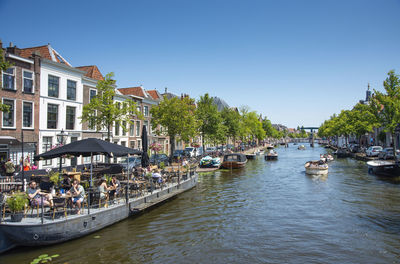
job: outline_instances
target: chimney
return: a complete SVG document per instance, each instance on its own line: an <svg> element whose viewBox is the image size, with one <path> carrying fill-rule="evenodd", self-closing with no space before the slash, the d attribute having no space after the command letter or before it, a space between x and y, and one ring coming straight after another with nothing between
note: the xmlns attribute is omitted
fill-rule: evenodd
<svg viewBox="0 0 400 264"><path fill-rule="evenodd" d="M13 47L13 43L11 41L9 45L10 48Z"/></svg>
<svg viewBox="0 0 400 264"><path fill-rule="evenodd" d="M9 47L7 47L6 51L11 54L20 55L16 52L20 50L14 45L13 44L11 41Z"/></svg>

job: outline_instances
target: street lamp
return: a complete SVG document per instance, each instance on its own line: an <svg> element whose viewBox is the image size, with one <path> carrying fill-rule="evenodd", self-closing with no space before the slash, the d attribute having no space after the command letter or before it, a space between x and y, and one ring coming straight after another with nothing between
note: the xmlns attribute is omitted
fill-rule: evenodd
<svg viewBox="0 0 400 264"><path fill-rule="evenodd" d="M57 134L56 133L58 145L59 147L65 144L66 140L68 136L68 134L64 132L63 128L61 131L61 133ZM60 176L61 176L62 168L62 156L60 156L60 159L59 163L60 161L59 172Z"/></svg>

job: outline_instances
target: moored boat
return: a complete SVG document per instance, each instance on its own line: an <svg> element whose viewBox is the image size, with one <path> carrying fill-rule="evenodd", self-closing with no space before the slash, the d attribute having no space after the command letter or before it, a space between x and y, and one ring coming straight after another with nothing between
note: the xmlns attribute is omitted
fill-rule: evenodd
<svg viewBox="0 0 400 264"><path fill-rule="evenodd" d="M223 161L221 165L221 167L228 169L242 168L243 167L246 165L247 161L246 155L239 153L232 153L230 154L226 154L223 159Z"/></svg>
<svg viewBox="0 0 400 264"><path fill-rule="evenodd" d="M264 156L266 160L277 160L278 156L278 153L275 151L273 146L269 146L268 148L267 146L267 154Z"/></svg>
<svg viewBox="0 0 400 264"><path fill-rule="evenodd" d="M350 154L348 150L343 148L339 148L335 153L336 153L337 158L346 158L350 156Z"/></svg>
<svg viewBox="0 0 400 264"><path fill-rule="evenodd" d="M334 160L333 156L329 154L320 154L320 160L324 162L329 162Z"/></svg>
<svg viewBox="0 0 400 264"><path fill-rule="evenodd" d="M301 146L298 146L298 150L304 150L307 148L303 145L299 145Z"/></svg>
<svg viewBox="0 0 400 264"><path fill-rule="evenodd" d="M400 166L393 161L377 160L367 161L368 168L368 172L379 176L390 177L400 177Z"/></svg>
<svg viewBox="0 0 400 264"><path fill-rule="evenodd" d="M252 154L245 154L246 158L249 159L255 159L257 155L254 153Z"/></svg>
<svg viewBox="0 0 400 264"><path fill-rule="evenodd" d="M307 161L305 165L306 174L313 175L324 175L328 174L328 164L325 163L321 161Z"/></svg>
<svg viewBox="0 0 400 264"><path fill-rule="evenodd" d="M210 156L206 156L201 159L199 165L202 168L213 168L220 167L221 163L221 159L219 157L213 158Z"/></svg>

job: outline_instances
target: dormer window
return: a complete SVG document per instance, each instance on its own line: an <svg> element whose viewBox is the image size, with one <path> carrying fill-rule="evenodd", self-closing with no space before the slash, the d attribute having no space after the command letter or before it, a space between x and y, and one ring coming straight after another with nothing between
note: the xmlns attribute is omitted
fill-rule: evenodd
<svg viewBox="0 0 400 264"><path fill-rule="evenodd" d="M60 55L56 54L56 57L60 63L65 64L65 61L62 59Z"/></svg>

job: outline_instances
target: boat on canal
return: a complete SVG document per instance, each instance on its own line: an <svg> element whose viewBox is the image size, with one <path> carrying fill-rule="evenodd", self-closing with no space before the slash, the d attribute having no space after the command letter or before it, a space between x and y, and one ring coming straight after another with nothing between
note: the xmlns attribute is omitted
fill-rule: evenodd
<svg viewBox="0 0 400 264"><path fill-rule="evenodd" d="M298 146L298 150L304 150L307 148L303 145L299 145L301 146Z"/></svg>
<svg viewBox="0 0 400 264"><path fill-rule="evenodd" d="M256 153L251 153L249 154L245 154L246 158L249 159L255 159L257 155Z"/></svg>
<svg viewBox="0 0 400 264"><path fill-rule="evenodd" d="M368 172L374 174L378 176L391 177L399 177L400 175L400 166L395 161L379 160L372 160L367 162L368 168Z"/></svg>
<svg viewBox="0 0 400 264"><path fill-rule="evenodd" d="M221 165L221 159L218 157L212 158L214 157L208 156L201 158L199 165L202 168L219 168Z"/></svg>
<svg viewBox="0 0 400 264"><path fill-rule="evenodd" d="M320 160L318 161L310 161L306 162L305 166L306 174L313 175L324 175L328 174L328 164Z"/></svg>
<svg viewBox="0 0 400 264"><path fill-rule="evenodd" d="M330 154L320 154L320 160L324 162L330 162L334 160L333 156Z"/></svg>
<svg viewBox="0 0 400 264"><path fill-rule="evenodd" d="M267 149L267 154L264 156L265 160L277 160L278 158L278 154L275 150L273 146L268 146Z"/></svg>
<svg viewBox="0 0 400 264"><path fill-rule="evenodd" d="M247 161L247 159L246 155L239 153L233 153L229 154L226 154L223 159L223 161L221 165L221 167L228 169L233 169L242 168L246 165Z"/></svg>
<svg viewBox="0 0 400 264"><path fill-rule="evenodd" d="M53 213L49 213L40 208L34 209L38 211L30 215L25 215L21 222L11 222L11 215L1 218L0 227L0 254L17 246L29 246L29 247L50 245L59 243L84 236L121 221L131 216L137 215L147 209L163 202L196 186L198 179L198 174L193 170L189 171L180 178L175 178L175 182L171 182L160 188L155 189L151 188L142 190L141 194L135 193L135 196L126 195L119 204L111 204L103 207L96 204L82 209L82 214L60 215L56 218L52 218Z"/></svg>

